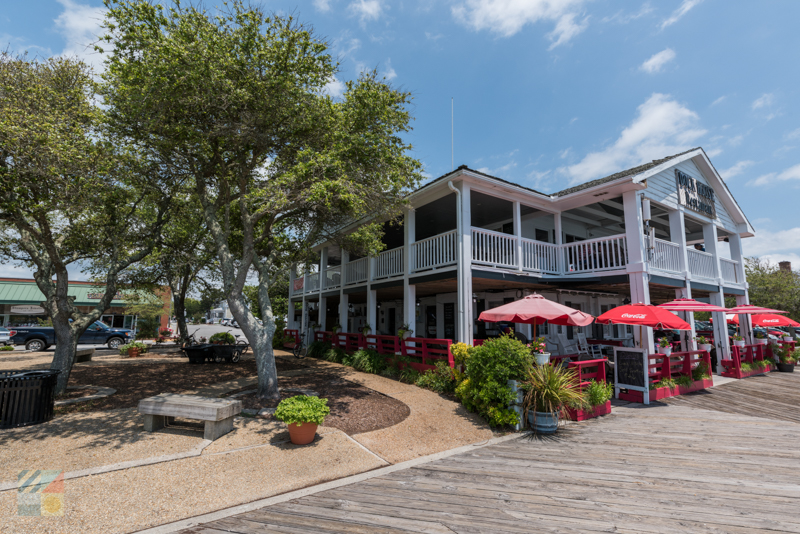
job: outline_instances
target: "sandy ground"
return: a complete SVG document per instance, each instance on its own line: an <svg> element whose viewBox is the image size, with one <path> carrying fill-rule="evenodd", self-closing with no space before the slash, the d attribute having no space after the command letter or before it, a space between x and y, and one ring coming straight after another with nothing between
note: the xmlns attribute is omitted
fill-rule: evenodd
<svg viewBox="0 0 800 534"><path fill-rule="evenodd" d="M289 444L285 424L256 418L237 418L234 431L205 447L198 456L65 480L64 517L18 517L16 488L0 492L0 533L115 533L130 532L275 495L394 463L471 443L477 443L493 437L488 427L453 401L426 390L331 363L306 358L309 370L289 371L285 374L324 373L348 379L406 403L412 414L396 426L349 437L335 428L319 427L317 441L303 448ZM154 433L143 432L141 416L132 408L103 412L70 414L43 425L0 433L0 484L14 482L20 469L59 469L71 471L178 453L196 454L203 444L201 424L173 426ZM193 393L216 395L256 383L253 376L201 388ZM119 360L120 365L131 360Z"/></svg>

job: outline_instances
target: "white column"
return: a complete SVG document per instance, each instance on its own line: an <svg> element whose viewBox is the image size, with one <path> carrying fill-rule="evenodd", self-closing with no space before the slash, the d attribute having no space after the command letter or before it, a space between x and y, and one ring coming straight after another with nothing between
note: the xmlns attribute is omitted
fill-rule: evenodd
<svg viewBox="0 0 800 534"><path fill-rule="evenodd" d="M404 271L404 277L406 281L414 266L413 249L413 245L415 242L415 211L412 209L406 209L404 216L404 234L405 248L403 257L405 266Z"/></svg>
<svg viewBox="0 0 800 534"><path fill-rule="evenodd" d="M457 340L471 346L474 338L473 329L473 319L472 278L471 267L472 263L471 220L471 193L469 184L462 182L457 186L461 192L461 214L462 218L460 226L462 234L461 268L458 275L464 279L457 286L463 295L462 301L463 313L458 313L459 322L456 326Z"/></svg>
<svg viewBox="0 0 800 534"><path fill-rule="evenodd" d="M326 286L327 274L326 274L328 262L328 247L323 247L321 251L319 272L320 274L319 287L321 292L326 290Z"/></svg>
<svg viewBox="0 0 800 534"><path fill-rule="evenodd" d="M714 223L703 224L703 229L704 245L707 252L712 254L712 266L719 291L710 295L710 303L724 307L725 301L719 261L717 228ZM715 344L717 356L717 372L722 373L722 360L730 358L730 348L726 318L726 314L721 312L712 313Z"/></svg>
<svg viewBox="0 0 800 534"><path fill-rule="evenodd" d="M680 269L686 284L684 288L676 289L675 292L676 298L692 298L690 283L691 279L691 275L689 270L688 253L686 239L684 209L681 206L679 209L669 212L669 218L671 242L678 245ZM690 312L682 312L678 315L691 326L691 331L682 333L681 338L681 346L683 351L692 350L696 350L694 319L694 313Z"/></svg>
<svg viewBox="0 0 800 534"><path fill-rule="evenodd" d="M750 314L738 314L739 322L739 329L740 335L745 339L747 344L754 344L755 342L753 335L751 316ZM737 306L749 304L749 292L745 289L745 295L738 295L735 297Z"/></svg>
<svg viewBox="0 0 800 534"><path fill-rule="evenodd" d="M521 212L521 203L515 201L513 204L513 227L516 240L516 262L518 271L523 271L522 244Z"/></svg>
<svg viewBox="0 0 800 534"><path fill-rule="evenodd" d="M366 317L367 323L371 328L372 334L378 334L377 303L377 294L376 290L368 289L367 292L367 304Z"/></svg>
<svg viewBox="0 0 800 534"><path fill-rule="evenodd" d="M732 234L729 238L729 246L731 255L731 259L737 262L736 273L737 282L741 284L745 284L746 280L744 260L741 238L739 234Z"/></svg>
<svg viewBox="0 0 800 534"><path fill-rule="evenodd" d="M641 196L635 191L628 191L623 194L625 228L629 263L626 270L629 274L631 297L632 303L639 303L650 304L649 283L647 269L643 221L641 205ZM633 326L634 338L638 347L647 349L649 353L654 353L655 349L653 337L653 329L649 327L641 327Z"/></svg>
<svg viewBox="0 0 800 534"><path fill-rule="evenodd" d="M303 296L302 305L301 320L300 329L301 333L306 333L308 330L308 300Z"/></svg>
<svg viewBox="0 0 800 534"><path fill-rule="evenodd" d="M565 268L564 253L560 246L563 244L562 223L561 212L554 213L554 222L555 244L558 246L557 251L557 269L561 274L565 273Z"/></svg>
<svg viewBox="0 0 800 534"><path fill-rule="evenodd" d="M342 292L340 293L339 316L339 323L342 328L341 332L345 333L349 332L349 314L349 295Z"/></svg>
<svg viewBox="0 0 800 534"><path fill-rule="evenodd" d="M416 332L416 285L407 284L407 279L404 288L403 314L402 323L409 325L410 329L414 330L412 337L424 337L424 332Z"/></svg>
<svg viewBox="0 0 800 534"><path fill-rule="evenodd" d="M319 302L318 323L322 332L327 330L326 326L327 310L327 297L320 297Z"/></svg>

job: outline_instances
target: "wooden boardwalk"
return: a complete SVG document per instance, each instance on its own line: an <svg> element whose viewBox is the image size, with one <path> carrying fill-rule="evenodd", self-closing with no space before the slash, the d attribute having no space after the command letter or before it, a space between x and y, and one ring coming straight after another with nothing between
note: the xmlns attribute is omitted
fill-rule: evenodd
<svg viewBox="0 0 800 534"><path fill-rule="evenodd" d="M555 438L541 439L521 438L462 454L188 529L183 534L264 533L389 533L412 532L441 533L572 533L595 532L640 533L729 533L800 532L800 515L796 512L800 491L800 425L787 421L699 409L692 406L656 404L648 407L633 404L615 408L613 415L568 427ZM756 415L760 405L755 401L749 409ZM776 383L789 384L782 376Z"/></svg>
<svg viewBox="0 0 800 534"><path fill-rule="evenodd" d="M800 368L794 373L771 372L765 375L759 375L729 383L703 391L667 399L663 402L675 405L689 406L728 413L750 415L800 423Z"/></svg>

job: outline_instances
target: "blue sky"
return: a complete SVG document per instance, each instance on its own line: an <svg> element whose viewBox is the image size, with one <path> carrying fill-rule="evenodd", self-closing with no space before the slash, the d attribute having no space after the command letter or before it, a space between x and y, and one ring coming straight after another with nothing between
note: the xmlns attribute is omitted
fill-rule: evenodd
<svg viewBox="0 0 800 534"><path fill-rule="evenodd" d="M745 253L777 260L789 259L800 268L800 224L796 216L800 175L800 61L799 2L792 0L751 1L739 0L653 0L649 1L571 0L318 0L306 1L262 1L266 9L295 16L327 40L340 62L340 71L328 90L337 95L345 80L356 78L361 69L375 68L396 85L414 94L412 144L428 175L437 177L451 169L450 104L455 99L455 165L465 164L547 193L696 146L704 147L756 229L758 238L745 240ZM101 0L38 0L31 2L6 2L0 16L0 46L41 55L77 54L101 68L101 58L87 50L102 16Z"/></svg>

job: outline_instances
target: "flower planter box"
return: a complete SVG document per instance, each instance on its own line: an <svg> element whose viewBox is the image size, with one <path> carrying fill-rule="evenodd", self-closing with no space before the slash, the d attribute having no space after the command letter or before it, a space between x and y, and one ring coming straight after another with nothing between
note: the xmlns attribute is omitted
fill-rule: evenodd
<svg viewBox="0 0 800 534"><path fill-rule="evenodd" d="M673 389L666 387L659 388L649 391L649 398L650 402L707 389L713 385L713 380L710 378L696 381L690 386L678 386ZM643 403L643 396L642 392L636 391L630 391L626 392L620 392L619 399L634 402Z"/></svg>
<svg viewBox="0 0 800 534"><path fill-rule="evenodd" d="M758 375L765 374L774 370L774 365L771 364L768 368L764 369L755 369L750 371L738 370L738 374L735 368L726 369L720 374L723 376L732 378L741 379L749 377Z"/></svg>
<svg viewBox="0 0 800 534"><path fill-rule="evenodd" d="M610 400L604 404L588 409L583 409L577 410L569 408L567 410L567 415L570 420L575 421L582 421L601 416L606 415L611 413L611 403Z"/></svg>

